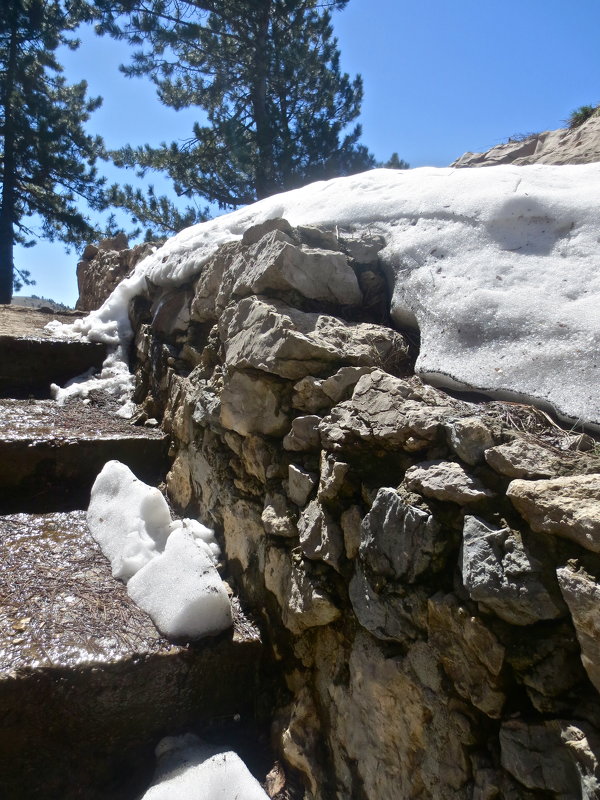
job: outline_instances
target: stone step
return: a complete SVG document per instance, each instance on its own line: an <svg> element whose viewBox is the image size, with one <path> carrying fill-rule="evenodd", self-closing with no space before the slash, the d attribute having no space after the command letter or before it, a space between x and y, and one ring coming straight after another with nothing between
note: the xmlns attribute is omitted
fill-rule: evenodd
<svg viewBox="0 0 600 800"><path fill-rule="evenodd" d="M45 324L54 319L64 322L71 322L79 314L55 314L18 306L0 305L0 397L50 397L50 383L62 384L86 371L91 367L100 368L106 354L105 344L59 339L45 329Z"/></svg>
<svg viewBox="0 0 600 800"><path fill-rule="evenodd" d="M132 425L97 406L75 402L60 406L52 400L30 400L0 399L0 512L72 510L87 506L92 482L108 460L117 459L129 466L139 479L155 484L164 478L168 467L168 437L161 431Z"/></svg>
<svg viewBox="0 0 600 800"><path fill-rule="evenodd" d="M234 602L235 628L230 632L189 645L174 645L159 636L149 618L132 603L123 584L112 579L109 564L88 531L84 511L38 515L19 514L0 517L0 782L2 797L12 800L84 798L88 800L117 800L136 797L147 781L152 767L154 746L161 737L193 728L200 731L217 720L252 717L261 651L259 633Z"/></svg>

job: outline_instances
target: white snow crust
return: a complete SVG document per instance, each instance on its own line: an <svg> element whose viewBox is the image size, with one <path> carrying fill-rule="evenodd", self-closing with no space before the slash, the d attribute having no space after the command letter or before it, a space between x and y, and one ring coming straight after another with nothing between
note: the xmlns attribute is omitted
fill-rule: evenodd
<svg viewBox="0 0 600 800"><path fill-rule="evenodd" d="M384 235L387 245L381 253L393 291L392 316L399 325L419 325L422 347L416 367L418 374L441 386L479 389L495 396L529 400L552 407L566 418L600 424L600 395L598 388L600 329L600 163L562 166L500 166L481 169L425 168L405 171L377 170L314 184L263 200L250 206L184 230L139 264L132 275L122 282L99 310L56 333L122 343L123 348L131 334L127 313L128 300L145 290L146 278L161 286L179 285L197 273L221 244L241 237L246 228L274 217L284 217L293 225L320 225ZM116 358L107 368L106 380L121 380L125 395L127 376L115 373Z"/></svg>
<svg viewBox="0 0 600 800"><path fill-rule="evenodd" d="M94 481L87 518L90 531L111 563L113 576L126 582L128 593L137 605L149 614L159 631L168 638L192 640L221 632L232 625L231 607L226 588L215 568L220 552L212 531L197 521L189 519L172 521L167 503L160 491L138 480L128 467L117 461L109 461Z"/></svg>
<svg viewBox="0 0 600 800"><path fill-rule="evenodd" d="M232 751L218 751L213 747L202 744L198 738L192 734L176 737L167 737L160 742L156 749L156 754L159 760L157 775L154 783L143 796L142 800L269 800L267 795L236 753Z"/></svg>

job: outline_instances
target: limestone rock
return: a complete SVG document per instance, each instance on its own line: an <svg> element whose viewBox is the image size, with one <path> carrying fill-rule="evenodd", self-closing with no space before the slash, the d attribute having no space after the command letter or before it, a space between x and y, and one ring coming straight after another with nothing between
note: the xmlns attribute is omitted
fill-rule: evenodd
<svg viewBox="0 0 600 800"><path fill-rule="evenodd" d="M224 304L228 303L228 296L222 292L225 276L228 272L231 263L241 250L241 244L237 242L231 242L220 247L217 251L203 266L196 280L194 297L192 301L190 312L191 320L195 322L213 322L218 320Z"/></svg>
<svg viewBox="0 0 600 800"><path fill-rule="evenodd" d="M292 501L302 508L305 505L310 495L318 484L318 477L315 473L307 471L295 465L290 464L288 470L288 495Z"/></svg>
<svg viewBox="0 0 600 800"><path fill-rule="evenodd" d="M342 512L340 522L343 533L346 556L349 559L354 559L358 553L361 541L361 534L362 514L359 506L354 505Z"/></svg>
<svg viewBox="0 0 600 800"><path fill-rule="evenodd" d="M323 392L322 387L323 381L311 376L306 376L296 383L293 388L292 401L292 407L313 416L318 412L320 413L331 408L332 403L329 397Z"/></svg>
<svg viewBox="0 0 600 800"><path fill-rule="evenodd" d="M380 488L371 509L362 522L360 553L360 560L371 574L406 583L413 583L425 572L430 569L444 547L444 536L439 525L429 513L405 503L396 490L389 488Z"/></svg>
<svg viewBox="0 0 600 800"><path fill-rule="evenodd" d="M317 777L322 778L315 768L315 756L319 748L319 742L322 735L319 716L311 695L307 688L303 687L296 695L283 731L281 737L281 745L283 753L287 761L304 775L313 795L317 795L319 791L319 784Z"/></svg>
<svg viewBox="0 0 600 800"><path fill-rule="evenodd" d="M517 510L526 520L534 531L552 534L566 538L593 552L600 552L600 473L535 481L515 480L511 482L507 490L507 495Z"/></svg>
<svg viewBox="0 0 600 800"><path fill-rule="evenodd" d="M552 583L553 574L531 551L531 546L526 536L506 528L493 528L477 517L466 516L464 522L462 555L461 553L463 582L471 598L509 623L516 625L529 625L541 620L558 618L564 614L564 608Z"/></svg>
<svg viewBox="0 0 600 800"><path fill-rule="evenodd" d="M248 571L252 562L258 560L258 569L264 569L264 543L265 539L263 527L261 520L260 508L255 505L239 498L230 505L223 508L223 528L226 552L228 561L238 561L243 572Z"/></svg>
<svg viewBox="0 0 600 800"><path fill-rule="evenodd" d="M582 570L576 571L570 567L562 567L557 570L559 585L572 617L581 650L581 661L593 685L600 693L600 585L592 578Z"/></svg>
<svg viewBox="0 0 600 800"><path fill-rule="evenodd" d="M319 375L336 363L359 366L384 363L390 356L407 355L407 349L402 337L388 328L366 323L347 323L329 315L303 312L276 300L254 297L250 297L228 307L220 319L221 338L225 345L226 362L229 367L257 369L287 378L297 380L308 375Z"/></svg>
<svg viewBox="0 0 600 800"><path fill-rule="evenodd" d="M222 391L221 400L220 421L223 426L244 436L255 434L270 436L281 436L289 429L289 417L282 408L281 385L271 377L258 374L235 371L231 374Z"/></svg>
<svg viewBox="0 0 600 800"><path fill-rule="evenodd" d="M269 478L273 477L277 470L278 453L263 437L250 435L242 439L239 455L245 470L248 474L258 479L261 483L266 484Z"/></svg>
<svg viewBox="0 0 600 800"><path fill-rule="evenodd" d="M318 491L318 499L320 503L331 503L339 499L344 493L344 489L350 466L346 463L337 461L322 450L320 464L320 479Z"/></svg>
<svg viewBox="0 0 600 800"><path fill-rule="evenodd" d="M236 276L231 291L232 297L245 297L251 294L266 294L294 290L306 298L344 305L359 305L363 299L356 276L344 254L316 248L307 248L296 246L287 234L277 230L266 234L257 243L242 251L231 266L232 274Z"/></svg>
<svg viewBox="0 0 600 800"><path fill-rule="evenodd" d="M343 535L339 526L330 515L317 501L313 500L303 511L298 522L298 531L302 549L307 558L321 560L338 570L344 550L343 541Z"/></svg>
<svg viewBox="0 0 600 800"><path fill-rule="evenodd" d="M477 478L468 474L460 464L453 462L436 460L422 463L409 468L405 475L405 482L408 488L432 499L464 505L472 504L493 496L492 492L485 487Z"/></svg>
<svg viewBox="0 0 600 800"><path fill-rule="evenodd" d="M490 630L476 617L470 615L454 596L438 593L429 599L429 612L428 616L430 636L430 642L437 652L444 669L454 684L456 691L476 707L492 718L499 718L505 701L505 696L502 687L501 672L504 661L505 649Z"/></svg>
<svg viewBox="0 0 600 800"><path fill-rule="evenodd" d="M282 218L274 218L254 225L246 229L242 237L242 245L247 246L255 244L272 231L281 231L289 237L293 238L293 229L289 222Z"/></svg>
<svg viewBox="0 0 600 800"><path fill-rule="evenodd" d="M333 405L349 398L356 384L362 375L367 374L372 371L372 367L355 367L349 366L340 368L337 372L322 381L321 389L331 401Z"/></svg>
<svg viewBox="0 0 600 800"><path fill-rule="evenodd" d="M268 493L265 498L265 505L261 517L266 533L273 536L278 536L286 538L294 538L298 536L295 515L293 511L290 507L284 495L277 493Z"/></svg>
<svg viewBox="0 0 600 800"><path fill-rule="evenodd" d="M336 638L331 629L318 629L315 653L316 686L320 705L326 710L328 743L331 750L336 778L336 791L332 798L381 798L403 800L430 798L437 800L465 800L470 796L468 785L471 773L468 752L475 740L467 716L452 708L443 695L425 688L413 674L409 660L397 655L391 658L386 649L365 632L359 631L350 646Z"/></svg>
<svg viewBox="0 0 600 800"><path fill-rule="evenodd" d="M190 324L190 306L192 299L191 291L186 287L178 289L173 289L162 294L152 308L152 318L151 327L154 332L170 338L177 332L184 332Z"/></svg>
<svg viewBox="0 0 600 800"><path fill-rule="evenodd" d="M316 583L310 572L294 565L289 553L277 547L268 547L264 571L265 585L276 597L282 612L282 622L292 633L299 634L310 628L329 624L340 616L340 611L332 602L325 591Z"/></svg>
<svg viewBox="0 0 600 800"><path fill-rule="evenodd" d="M336 251L340 249L340 243L338 237L334 231L325 229L321 227L299 225L296 229L297 234L303 243L309 246L323 249Z"/></svg>
<svg viewBox="0 0 600 800"><path fill-rule="evenodd" d="M415 451L423 448L435 441L441 429L441 424L447 415L460 406L459 402L424 384L417 378L404 379L396 378L380 370L375 370L359 379L351 399L337 405L319 426L323 445L334 452L369 446L393 451L399 448L409 451Z"/></svg>
<svg viewBox="0 0 600 800"><path fill-rule="evenodd" d="M522 720L516 719L503 722L500 732L502 766L522 784L529 789L550 792L556 797L566 800L576 797L591 800L597 797L600 790L600 771L598 763L600 752L598 737L586 723L563 720L554 720L529 724Z"/></svg>
<svg viewBox="0 0 600 800"><path fill-rule="evenodd" d="M127 237L122 232L113 237L102 240L98 246L89 245L85 248L81 259L77 265L77 278L79 295L76 306L78 311L89 311L99 308L112 292L120 281L124 279L140 261L159 247L160 242L147 242L129 249Z"/></svg>
<svg viewBox="0 0 600 800"><path fill-rule="evenodd" d="M283 449L290 451L312 451L320 449L320 439L318 427L322 417L312 414L297 417L292 420L292 426L290 432L283 438Z"/></svg>
<svg viewBox="0 0 600 800"><path fill-rule="evenodd" d="M584 124L574 129L560 129L533 134L522 140L511 141L498 145L483 153L465 153L450 166L459 167L478 167L504 164L525 165L538 163L549 164L579 164L600 161L600 116L596 114L588 119Z"/></svg>
<svg viewBox="0 0 600 800"><path fill-rule="evenodd" d="M385 239L381 236L376 236L366 237L358 235L342 235L340 238L341 245L345 252L358 263L364 265L374 264L378 262L379 253L385 246Z"/></svg>
<svg viewBox="0 0 600 800"><path fill-rule="evenodd" d="M485 454L486 462L499 474L512 478L522 478L529 479L554 477L557 473L557 458L548 450L524 439L518 438L509 443L489 448Z"/></svg>
<svg viewBox="0 0 600 800"><path fill-rule="evenodd" d="M422 636L427 626L427 597L425 591L419 587L408 590L394 581L387 581L379 576L370 574L361 561L357 560L354 574L349 584L349 596L355 614L361 626L378 639L404 643L411 642Z"/></svg>
<svg viewBox="0 0 600 800"><path fill-rule="evenodd" d="M494 442L493 437L488 427L477 417L466 417L448 421L444 426L449 444L461 460L472 466L478 463L483 459L484 451L493 446Z"/></svg>

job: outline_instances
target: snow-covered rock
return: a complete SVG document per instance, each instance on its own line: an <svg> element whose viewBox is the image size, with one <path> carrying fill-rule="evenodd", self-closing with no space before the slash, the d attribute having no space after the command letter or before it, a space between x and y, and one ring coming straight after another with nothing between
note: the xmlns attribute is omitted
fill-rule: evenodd
<svg viewBox="0 0 600 800"><path fill-rule="evenodd" d="M386 244L379 254L386 267L393 292L392 315L397 324L418 326L422 335L417 373L438 385L475 388L497 396L525 398L555 408L561 415L600 424L600 397L597 391L600 336L600 274L597 268L600 163L571 166L501 166L485 169L422 168L408 171L380 170L314 184L262 200L250 206L184 230L143 261L117 288L98 311L62 330L63 334L126 341L131 334L127 311L130 299L145 291L147 279L160 286L179 285L201 271L220 245L241 238L247 227L283 216L293 225L323 225L384 236Z"/></svg>
<svg viewBox="0 0 600 800"><path fill-rule="evenodd" d="M172 639L195 639L221 632L232 625L231 607L226 589L215 567L220 552L212 531L195 520L188 519L172 521L168 505L159 490L138 480L128 467L117 461L110 461L103 468L93 484L87 518L90 531L111 563L113 575L127 583L128 593L141 609L147 612L160 632Z"/></svg>
<svg viewBox="0 0 600 800"><path fill-rule="evenodd" d="M192 733L177 737L167 737L160 742L156 749L158 760L158 767L155 781L143 796L142 800L233 800L238 797L247 800L267 800L267 795L242 761L235 752L220 750L200 742Z"/></svg>

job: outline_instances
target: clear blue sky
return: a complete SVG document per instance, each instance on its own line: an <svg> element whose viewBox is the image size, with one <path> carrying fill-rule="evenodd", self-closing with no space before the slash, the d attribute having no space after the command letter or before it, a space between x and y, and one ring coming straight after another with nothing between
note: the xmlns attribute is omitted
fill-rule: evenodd
<svg viewBox="0 0 600 800"><path fill-rule="evenodd" d="M600 0L350 0L346 10L335 15L334 22L345 71L363 76L365 93L362 110L363 141L379 159L387 159L394 150L413 167L425 165L445 166L467 150L482 151L512 135L562 127L569 112L581 105L600 103ZM81 49L63 56L68 81L88 80L90 94L104 96L104 106L92 116L90 130L103 136L109 148L185 138L198 114L193 110L175 112L160 105L148 80L124 78L117 66L127 59L128 46L84 31ZM75 274L77 253L66 254L61 245L42 243L29 250L17 249L18 266L30 269L38 284L30 292L74 305L77 295ZM106 170L110 180L130 180L126 173ZM155 187L165 190L169 185L153 177Z"/></svg>

